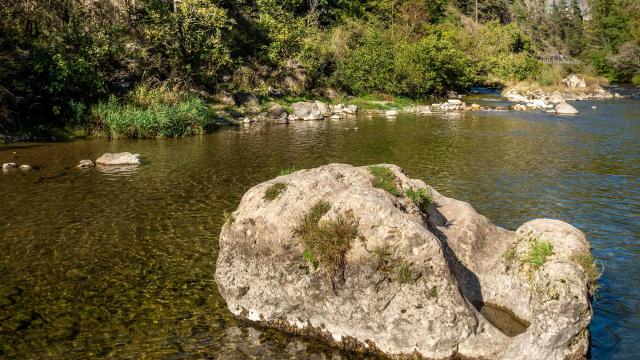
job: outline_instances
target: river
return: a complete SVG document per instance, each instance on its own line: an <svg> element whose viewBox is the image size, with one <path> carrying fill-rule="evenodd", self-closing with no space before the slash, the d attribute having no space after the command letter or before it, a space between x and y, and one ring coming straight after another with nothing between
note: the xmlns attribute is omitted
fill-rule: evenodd
<svg viewBox="0 0 640 360"><path fill-rule="evenodd" d="M0 357L77 359L86 358L223 359L272 358L334 359L355 357L317 342L246 324L233 318L218 292L213 278L223 211L234 211L243 193L253 185L274 177L285 167L307 168L337 161L357 165L395 162L412 177L423 179L445 195L467 201L499 225L513 230L528 220L545 217L562 219L586 232L598 262L604 266L591 326L592 337L591 354L594 359L640 358L640 118L640 99L574 102L581 114L563 117L539 112L484 112L388 118L363 116L343 121L305 122L246 129L224 128L212 134L193 138L154 140L117 140L92 139L61 143L15 144L0 146L0 162L16 161L36 167L30 172L13 171L0 177ZM73 167L81 158L97 159L103 152L129 151L142 154L143 165L132 171L108 173L95 168L81 172Z"/></svg>

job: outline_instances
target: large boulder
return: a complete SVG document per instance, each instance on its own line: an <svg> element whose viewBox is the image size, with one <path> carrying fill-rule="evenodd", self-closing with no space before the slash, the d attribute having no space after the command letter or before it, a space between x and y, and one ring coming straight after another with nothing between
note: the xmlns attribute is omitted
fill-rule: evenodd
<svg viewBox="0 0 640 360"><path fill-rule="evenodd" d="M556 105L555 110L557 114L576 114L579 112L574 107L565 102L561 102Z"/></svg>
<svg viewBox="0 0 640 360"><path fill-rule="evenodd" d="M344 347L399 357L420 356L430 358L460 357L518 359L584 358L588 349L588 326L592 315L589 290L592 283L575 257L590 259L590 247L584 235L571 225L555 220L533 220L513 232L496 226L466 203L443 196L420 180L410 179L398 166L355 167L343 164L331 164L314 169L303 170L256 185L244 195L238 208L222 228L215 278L220 292L234 315L286 331L314 336Z"/></svg>
<svg viewBox="0 0 640 360"><path fill-rule="evenodd" d="M288 115L290 120L321 120L325 117L322 111L318 106L318 102L297 102L291 105L292 113Z"/></svg>
<svg viewBox="0 0 640 360"><path fill-rule="evenodd" d="M133 154L129 152L122 152L120 153L105 153L94 162L98 165L140 165L139 154Z"/></svg>

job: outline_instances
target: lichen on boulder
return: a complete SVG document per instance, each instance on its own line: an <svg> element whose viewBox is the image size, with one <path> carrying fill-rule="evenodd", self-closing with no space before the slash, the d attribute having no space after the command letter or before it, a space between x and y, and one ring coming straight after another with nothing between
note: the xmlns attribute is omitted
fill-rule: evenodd
<svg viewBox="0 0 640 360"><path fill-rule="evenodd" d="M244 195L238 208L222 227L215 279L231 312L240 317L291 332L315 336L342 347L397 357L446 358L456 356L475 358L507 358L558 359L566 357L585 357L588 347L588 327L592 314L589 289L593 285L576 255L589 256L589 243L580 231L568 224L555 220L536 220L526 223L514 232L496 226L466 203L443 196L420 180L411 179L397 166L354 167L346 164L331 164L314 169L302 170L256 185ZM275 183L287 189L270 200L265 194ZM390 186L381 186L380 175L397 191L389 192Z"/></svg>

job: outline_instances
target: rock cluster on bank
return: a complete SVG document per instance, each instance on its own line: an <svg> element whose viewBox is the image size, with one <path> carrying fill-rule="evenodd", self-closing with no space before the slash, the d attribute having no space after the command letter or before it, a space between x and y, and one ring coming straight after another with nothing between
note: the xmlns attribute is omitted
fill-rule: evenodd
<svg viewBox="0 0 640 360"><path fill-rule="evenodd" d="M310 335L346 348L382 353L395 357L515 359L582 359L588 351L588 326L592 316L589 291L590 280L574 256L589 256L590 246L583 233L567 223L545 219L530 221L514 232L496 226L466 203L443 196L420 180L410 179L398 166L355 167L343 164L332 164L313 169L303 170L256 185L243 196L238 208L222 228L215 277L220 292L232 313L240 317L292 332ZM479 311L490 304L511 317L522 329L514 333L505 328L494 318ZM548 251L542 259L532 259L532 249L541 245Z"/></svg>

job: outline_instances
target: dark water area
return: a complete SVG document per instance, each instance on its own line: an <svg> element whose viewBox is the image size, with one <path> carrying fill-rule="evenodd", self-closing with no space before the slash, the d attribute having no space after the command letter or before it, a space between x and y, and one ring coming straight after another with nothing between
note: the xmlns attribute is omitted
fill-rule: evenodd
<svg viewBox="0 0 640 360"><path fill-rule="evenodd" d="M539 112L480 112L442 115L359 118L334 122L301 122L252 130L226 129L201 137L170 140L111 141L96 139L54 144L17 144L0 147L0 162L16 161L38 167L30 172L13 171L0 176L0 358L77 359L91 358L216 359L343 359L354 357L316 342L243 323L232 317L218 292L213 278L223 211L235 209L243 193L252 186L273 177L286 167L307 168L338 161L355 165L396 163L413 177L422 179L446 195L467 201L497 224L513 230L528 220L545 217L563 219L584 231L592 243L594 256L605 268L593 313L591 354L594 359L640 358L640 99L573 103L581 114L563 117ZM82 171L72 167L84 158L95 159L103 153L122 151L141 153L145 163L136 170L108 173L96 168Z"/></svg>

